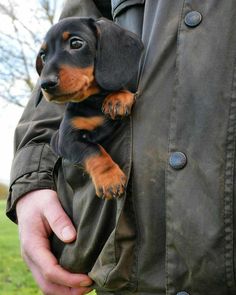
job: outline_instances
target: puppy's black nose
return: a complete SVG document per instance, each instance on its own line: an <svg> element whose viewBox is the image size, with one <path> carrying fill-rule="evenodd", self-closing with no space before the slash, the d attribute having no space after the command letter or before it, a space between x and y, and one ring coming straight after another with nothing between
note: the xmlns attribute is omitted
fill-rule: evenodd
<svg viewBox="0 0 236 295"><path fill-rule="evenodd" d="M58 79L56 78L50 78L52 79L42 80L41 83L41 88L46 91L49 92L55 90L55 89L58 85Z"/></svg>

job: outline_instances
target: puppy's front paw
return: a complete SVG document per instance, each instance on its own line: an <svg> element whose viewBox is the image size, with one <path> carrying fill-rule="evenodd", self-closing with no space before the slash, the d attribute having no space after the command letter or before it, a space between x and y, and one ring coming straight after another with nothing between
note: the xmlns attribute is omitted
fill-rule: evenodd
<svg viewBox="0 0 236 295"><path fill-rule="evenodd" d="M104 114L110 116L114 121L114 119L130 115L132 107L135 101L135 95L132 93L126 90L123 90L112 93L106 97L103 103L103 105L102 110Z"/></svg>
<svg viewBox="0 0 236 295"><path fill-rule="evenodd" d="M115 198L119 197L124 193L126 182L126 176L120 168L112 159L109 154L105 151L103 147L99 145L100 152L90 156L84 161L85 169L91 177L93 182L95 186L97 196L107 199Z"/></svg>
<svg viewBox="0 0 236 295"><path fill-rule="evenodd" d="M95 187L97 196L106 199L110 200L109 199L121 197L122 194L124 193L126 181L126 177L122 170L120 169L118 165L114 164L115 165L108 170L93 178L93 180Z"/></svg>

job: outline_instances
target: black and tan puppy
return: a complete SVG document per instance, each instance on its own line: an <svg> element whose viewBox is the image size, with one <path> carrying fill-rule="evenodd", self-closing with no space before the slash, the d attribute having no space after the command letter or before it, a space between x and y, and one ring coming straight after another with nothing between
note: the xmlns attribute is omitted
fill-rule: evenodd
<svg viewBox="0 0 236 295"><path fill-rule="evenodd" d="M39 74L42 92L46 100L58 103L67 103L65 114L58 131L52 139L52 146L55 152L75 164L82 164L94 183L97 195L107 199L122 196L126 183L126 176L100 144L104 138L112 134L120 120L113 120L130 114L134 99L134 94L125 89L125 85L137 74L143 45L136 35L105 19L95 20L88 18L67 18L54 25L47 34L36 61L36 67Z"/></svg>

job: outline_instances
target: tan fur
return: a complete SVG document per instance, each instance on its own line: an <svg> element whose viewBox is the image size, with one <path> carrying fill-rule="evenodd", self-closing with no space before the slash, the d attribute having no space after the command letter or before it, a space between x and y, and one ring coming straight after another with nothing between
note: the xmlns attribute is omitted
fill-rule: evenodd
<svg viewBox="0 0 236 295"><path fill-rule="evenodd" d="M89 157L85 160L85 168L92 178L96 190L96 194L107 199L111 199L113 197L117 197L123 194L126 181L126 176L120 168L112 159L106 151L100 146L101 154L93 155Z"/></svg>
<svg viewBox="0 0 236 295"><path fill-rule="evenodd" d="M91 131L102 125L104 122L104 117L100 116L95 116L91 117L74 117L71 121L73 127L77 129L83 130L87 130Z"/></svg>

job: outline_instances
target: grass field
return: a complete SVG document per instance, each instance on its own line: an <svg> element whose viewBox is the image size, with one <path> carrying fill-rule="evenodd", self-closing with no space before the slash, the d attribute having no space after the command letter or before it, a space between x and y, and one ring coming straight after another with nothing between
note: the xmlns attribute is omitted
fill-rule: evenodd
<svg viewBox="0 0 236 295"><path fill-rule="evenodd" d="M17 230L17 226L5 217L5 201L0 200L0 295L38 295L42 294L38 289L36 285L33 280L31 273L23 262L20 256L19 244ZM95 291L90 293L90 295L96 295Z"/></svg>
<svg viewBox="0 0 236 295"><path fill-rule="evenodd" d="M31 274L27 269L20 256L19 244L17 230L17 226L5 217L5 201L1 200L0 203L0 262L0 295L35 295L42 294L38 289L35 284L32 278Z"/></svg>

